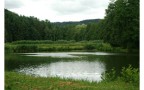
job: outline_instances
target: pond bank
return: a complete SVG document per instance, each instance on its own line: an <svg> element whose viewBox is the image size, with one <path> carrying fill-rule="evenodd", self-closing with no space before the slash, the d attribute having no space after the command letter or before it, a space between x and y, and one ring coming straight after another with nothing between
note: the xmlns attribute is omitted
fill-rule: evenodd
<svg viewBox="0 0 144 90"><path fill-rule="evenodd" d="M22 53L25 52L47 52L62 51L99 51L114 52L128 52L128 50L126 49L124 49L120 47L113 47L108 43L106 43L102 41L96 40L98 41L81 41L77 42L73 41L46 41L42 40L44 41L32 41L26 40L28 41L17 41L10 43L6 43L5 46L5 51L8 52Z"/></svg>
<svg viewBox="0 0 144 90"><path fill-rule="evenodd" d="M125 66L126 63L126 66L133 61L137 61L132 64L132 66L137 64L138 62L138 59L134 60L131 60L137 57L133 56L135 57L131 57L131 55L127 57L127 55L123 57L123 56L112 55L112 57L107 55L103 56L105 55L89 55L85 57L75 60L75 58L60 58L44 57L24 56L22 56L18 54L18 57L16 53L16 57L15 55L6 56L5 67L5 90L139 90L139 73L138 69L134 69L130 66L127 68L129 69L125 68L122 69L121 67ZM104 74L104 80L98 83L94 82L90 82L82 80L66 79L64 79L56 77L36 77L32 74L33 75L22 74L22 72L14 72L15 69L21 68L21 66L34 65L34 67L42 63L50 63L55 62L53 63L57 66L60 66L62 65L57 64L56 63L56 62L63 61L63 62L66 61L66 63L69 63L69 61L82 61L86 60L92 62L90 63L94 63L91 61L97 61L96 58L99 58L99 60L101 59L103 63L105 63L107 66L107 70L113 68L111 67L115 67L115 70L109 71L108 73ZM122 65L118 67L123 70L121 70L120 71L121 75L125 77L121 78L116 77L116 73L118 70L119 69L115 66L119 66L117 65ZM130 61L129 63L127 60L127 59ZM68 65L68 66L72 67L69 65ZM139 66L135 67L138 68L138 67ZM121 71L122 71L124 72L122 73ZM122 61L123 63L120 62ZM40 70L35 70L38 71ZM65 67L64 65L61 66L64 66Z"/></svg>
<svg viewBox="0 0 144 90"><path fill-rule="evenodd" d="M134 85L130 83L125 82L121 80L117 80L109 82L100 82L100 83L84 81L79 80L78 82L78 80L66 79L61 79L57 77L53 78L36 77L26 75L14 72L5 72L5 90L139 90L139 87Z"/></svg>

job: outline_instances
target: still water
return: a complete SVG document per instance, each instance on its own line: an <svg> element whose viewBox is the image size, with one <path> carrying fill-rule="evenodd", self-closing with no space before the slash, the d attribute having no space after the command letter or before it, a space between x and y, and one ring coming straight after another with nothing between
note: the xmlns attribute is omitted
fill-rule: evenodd
<svg viewBox="0 0 144 90"><path fill-rule="evenodd" d="M115 68L117 72L117 74L119 74L122 67L127 66L130 64L134 67L138 68L139 66L139 55L135 54L129 54L115 53L97 52L55 52L51 53L28 53L10 54L6 55L5 65L5 69L11 71L17 71L15 72L23 73L29 75L44 77L54 77L67 78L84 80L93 81L101 81L101 74L113 68Z"/></svg>

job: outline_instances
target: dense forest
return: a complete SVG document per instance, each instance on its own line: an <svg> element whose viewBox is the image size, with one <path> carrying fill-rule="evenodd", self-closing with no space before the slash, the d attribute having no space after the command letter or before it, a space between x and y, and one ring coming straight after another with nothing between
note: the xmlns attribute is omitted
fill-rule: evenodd
<svg viewBox="0 0 144 90"><path fill-rule="evenodd" d="M134 48L138 49L139 47L139 0L111 0L108 7L105 12L106 14L104 18L105 19L98 19L86 20L78 22L61 22L63 23L57 22L53 23L48 20L40 20L37 18L32 16L28 17L20 15L17 14L6 9L5 10L5 42L9 42L21 40L50 40L54 41L61 40L72 40L79 41L88 40L86 41L93 40L103 40L108 43L109 43L113 46L117 47L130 48Z"/></svg>
<svg viewBox="0 0 144 90"><path fill-rule="evenodd" d="M87 35L85 35L86 33L87 25L91 23L97 23L99 20L100 19L86 20L78 22L61 22L63 23L58 22L52 23L48 20L40 21L38 18L32 17L19 16L19 15L10 11L6 9L5 10L5 41L8 42L20 40L54 40L52 41L61 40L77 40L75 41L85 40Z"/></svg>

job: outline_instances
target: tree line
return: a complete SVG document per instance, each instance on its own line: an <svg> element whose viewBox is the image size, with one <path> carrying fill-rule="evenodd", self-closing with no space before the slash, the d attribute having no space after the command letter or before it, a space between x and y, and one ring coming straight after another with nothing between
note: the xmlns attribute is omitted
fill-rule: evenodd
<svg viewBox="0 0 144 90"><path fill-rule="evenodd" d="M86 20L83 22L75 22L53 23L48 20L39 20L38 18L31 16L30 17L22 16L5 9L5 42L9 42L21 40L54 40L52 41L61 40L73 40L77 41L90 40L104 40L104 41L109 43L113 46L118 46L126 48L139 48L139 0L111 0L106 11L105 10L106 16L102 19L97 19L90 21L91 20Z"/></svg>
<svg viewBox="0 0 144 90"><path fill-rule="evenodd" d="M83 36L82 35L82 31L83 33L86 29L87 25L85 23L89 22L90 23L91 21L94 22L94 20L88 21L84 21L84 23L78 22L72 22L56 23L52 23L48 20L39 20L38 18L31 16L32 17L21 16L6 9L5 10L5 42L10 42L20 40L54 40L52 41L61 40L75 40L77 41L84 40Z"/></svg>

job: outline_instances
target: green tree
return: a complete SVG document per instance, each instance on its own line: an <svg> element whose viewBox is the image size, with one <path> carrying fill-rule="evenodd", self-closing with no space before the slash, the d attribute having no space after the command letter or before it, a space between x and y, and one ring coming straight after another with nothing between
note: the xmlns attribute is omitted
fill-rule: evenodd
<svg viewBox="0 0 144 90"><path fill-rule="evenodd" d="M138 48L139 46L139 0L118 0L114 2L112 2L110 3L107 10L106 11L105 24L105 31L106 32L102 33L106 35L103 37L105 41L109 42L110 43L114 46L121 46L127 48Z"/></svg>

